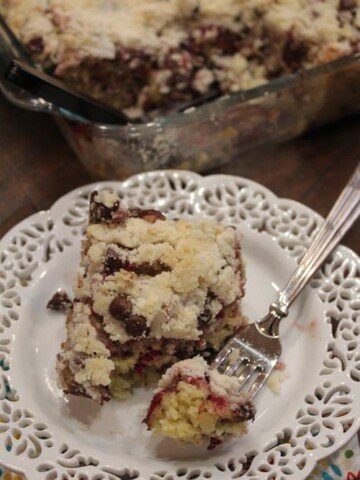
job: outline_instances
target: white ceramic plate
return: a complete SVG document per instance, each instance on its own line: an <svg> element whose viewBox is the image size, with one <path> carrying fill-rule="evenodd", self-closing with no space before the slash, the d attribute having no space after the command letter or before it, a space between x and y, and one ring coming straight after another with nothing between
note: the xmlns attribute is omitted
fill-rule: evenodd
<svg viewBox="0 0 360 480"><path fill-rule="evenodd" d="M139 389L131 398L122 403L114 401L101 408L89 400L77 398L65 398L55 385L55 358L65 334L63 315L47 311L45 305L57 288L71 289L79 258L81 235L86 223L88 193L94 189L113 187L131 205L159 208L170 216L209 217L238 226L242 235L248 279L244 310L250 318L256 320L265 313L276 292L285 282L322 220L319 216L301 204L277 197L260 185L238 177L224 176L201 177L189 172L165 171L140 175L123 182L94 184L76 190L63 197L47 212L42 212L23 221L4 237L0 245L0 456L3 465L25 474L29 480L122 480L127 479L176 480L250 478L262 480L303 479L309 474L318 460L330 454L351 438L360 425L360 388L359 319L360 305L359 258L347 248L339 247L312 283L293 306L291 313L282 325L283 359L288 377L281 385L281 395L276 395L266 387L257 398L257 417L247 436L232 441L211 452L150 435L141 423L152 392Z"/></svg>

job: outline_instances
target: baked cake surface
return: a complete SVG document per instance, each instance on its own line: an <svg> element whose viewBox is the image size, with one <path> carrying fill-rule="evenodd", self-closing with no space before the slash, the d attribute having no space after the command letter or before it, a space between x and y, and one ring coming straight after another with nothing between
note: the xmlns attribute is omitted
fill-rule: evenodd
<svg viewBox="0 0 360 480"><path fill-rule="evenodd" d="M215 352L237 327L245 322L239 308L239 301L244 295L244 276L239 243L235 229L206 220L192 223L184 220L168 220L157 210L123 209L117 196L110 192L93 193L91 197L89 223L83 244L81 266L75 286L73 307L67 318L67 337L58 358L59 385L66 392L90 397L101 402L125 395L134 384L148 380L179 360L193 356L198 352L207 353Z"/></svg>
<svg viewBox="0 0 360 480"><path fill-rule="evenodd" d="M193 358L176 363L164 374L160 381L148 411L145 421L149 429L156 433L198 445L208 443L208 448L213 448L227 437L235 435L241 435L247 432L247 422L255 417L255 408L250 398L244 394L239 395L239 387L238 380L210 369L203 357L198 356Z"/></svg>
<svg viewBox="0 0 360 480"><path fill-rule="evenodd" d="M188 100L215 91L226 93L254 87L280 75L317 65L360 50L360 0L94 0L0 0L0 10L35 60L70 85L116 107L129 109L128 113L138 116L144 111Z"/></svg>

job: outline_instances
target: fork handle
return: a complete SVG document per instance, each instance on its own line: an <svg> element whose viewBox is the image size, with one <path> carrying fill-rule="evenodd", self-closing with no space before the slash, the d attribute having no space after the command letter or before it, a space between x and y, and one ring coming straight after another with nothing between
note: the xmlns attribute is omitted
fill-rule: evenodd
<svg viewBox="0 0 360 480"><path fill-rule="evenodd" d="M355 171L334 205L323 224L317 233L310 246L292 275L285 287L280 293L278 299L270 307L269 315L260 322L259 326L263 332L272 335L278 335L278 326L281 319L286 316L291 305L316 272L360 215L360 162Z"/></svg>

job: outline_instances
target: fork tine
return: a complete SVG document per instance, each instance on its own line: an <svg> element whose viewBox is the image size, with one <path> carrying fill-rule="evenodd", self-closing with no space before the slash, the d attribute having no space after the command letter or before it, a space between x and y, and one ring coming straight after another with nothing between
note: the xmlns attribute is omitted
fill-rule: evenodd
<svg viewBox="0 0 360 480"><path fill-rule="evenodd" d="M239 329L237 333L220 351L209 367L216 370L221 374L225 374L230 377L236 378L238 387L238 393L244 392L252 399L256 396L268 378L276 363L281 354L281 345L278 337L270 337L266 335L254 324L248 324L245 328Z"/></svg>
<svg viewBox="0 0 360 480"><path fill-rule="evenodd" d="M226 368L224 372L225 374L230 376L234 374L244 360L244 357L243 357L239 355L237 359Z"/></svg>
<svg viewBox="0 0 360 480"><path fill-rule="evenodd" d="M256 366L251 364L245 366L240 375L238 378L239 382L239 389L241 389L256 368Z"/></svg>
<svg viewBox="0 0 360 480"><path fill-rule="evenodd" d="M217 369L225 362L232 350L232 348L230 348L227 346L225 346L218 354L212 363L211 366L212 369Z"/></svg>
<svg viewBox="0 0 360 480"><path fill-rule="evenodd" d="M271 372L271 370L265 372L263 371L259 373L249 390L248 393L251 399L254 399L257 394L269 376Z"/></svg>

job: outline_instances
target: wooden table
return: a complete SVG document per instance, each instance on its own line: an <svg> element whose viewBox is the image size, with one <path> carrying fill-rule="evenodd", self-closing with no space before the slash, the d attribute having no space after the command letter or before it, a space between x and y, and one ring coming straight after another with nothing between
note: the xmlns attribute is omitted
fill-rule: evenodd
<svg viewBox="0 0 360 480"><path fill-rule="evenodd" d="M94 180L84 169L65 142L62 136L49 116L23 111L12 106L0 97L0 236L22 219L39 210L48 208L60 196L74 188ZM331 206L360 159L360 118L353 118L308 134L296 140L279 145L260 148L249 153L237 161L215 170L211 173L225 173L241 175L261 183L273 191L277 195L294 199L309 206L324 216ZM344 240L346 245L360 253L360 225L355 225Z"/></svg>

